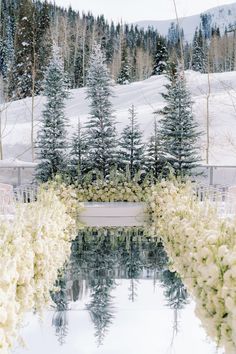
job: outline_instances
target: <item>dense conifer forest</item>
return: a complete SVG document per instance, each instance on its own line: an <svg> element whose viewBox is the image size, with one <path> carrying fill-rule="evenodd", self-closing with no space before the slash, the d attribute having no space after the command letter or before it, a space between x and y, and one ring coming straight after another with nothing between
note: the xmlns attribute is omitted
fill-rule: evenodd
<svg viewBox="0 0 236 354"><path fill-rule="evenodd" d="M19 99L41 93L44 74L52 53L53 42L59 46L64 63L64 67L70 89L86 86L87 71L90 56L94 42L98 42L105 54L107 64L113 81L123 85L134 81L143 80L153 75L161 74L165 69L165 63L168 59L175 60L181 54L179 42L183 41L183 50L185 69L191 69L203 72L217 72L235 70L235 33L234 28L226 28L224 33L220 33L219 27L210 28L211 20L205 15L201 15L201 22L196 30L192 43L185 41L184 33L173 24L170 26L168 35L165 39L154 28L143 29L131 24L108 22L103 15L96 17L91 13L82 13L75 11L71 8L65 9L47 1L17 0L1 0L0 11L0 73L5 99Z"/></svg>

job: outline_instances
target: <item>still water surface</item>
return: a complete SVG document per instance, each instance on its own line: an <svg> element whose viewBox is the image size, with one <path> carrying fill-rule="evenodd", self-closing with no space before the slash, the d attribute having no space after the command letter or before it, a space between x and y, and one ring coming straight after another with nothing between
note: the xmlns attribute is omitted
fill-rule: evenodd
<svg viewBox="0 0 236 354"><path fill-rule="evenodd" d="M220 354L213 342L207 338L199 320L194 313L194 305L178 275L168 270L168 259L162 244L156 239L148 237L144 234L144 230L139 228L125 229L87 229L80 232L77 238L72 244L72 250L70 259L64 273L59 276L57 285L61 291L52 294L53 304L51 310L46 312L43 323L39 321L37 315L29 314L21 333L27 348L17 348L13 353L20 354L50 354L144 354Z"/></svg>

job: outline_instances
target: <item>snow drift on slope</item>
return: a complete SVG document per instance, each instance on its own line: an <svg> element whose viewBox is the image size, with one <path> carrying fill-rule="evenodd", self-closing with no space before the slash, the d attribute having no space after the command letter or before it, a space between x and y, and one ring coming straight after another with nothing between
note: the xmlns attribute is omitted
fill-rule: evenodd
<svg viewBox="0 0 236 354"><path fill-rule="evenodd" d="M227 73L210 74L211 93L210 100L210 163L221 165L236 165L236 72L231 72ZM138 118L146 139L151 135L153 127L153 112L158 110L163 107L164 103L161 93L165 90L164 85L167 79L163 76L152 77L144 81L138 82L123 86L118 85L114 86L114 96L113 101L115 114L117 118L117 127L120 132L128 122L128 109L133 103L138 111ZM31 121L31 98L21 100L11 103L5 111L4 109L2 115L3 137L3 148L4 158L17 158L30 161ZM199 124L200 130L205 133L206 129L206 98L208 90L208 79L206 74L201 74L196 72L186 71L186 77L188 86L192 94L193 108L196 119ZM67 101L66 112L70 125L69 130L70 134L75 129L79 118L82 123L86 122L89 112L88 102L86 99L86 91L84 88L71 90L71 98ZM39 119L44 106L44 98L40 96L35 99L35 136L39 125ZM204 164L206 143L206 134L202 135L201 142L202 157Z"/></svg>

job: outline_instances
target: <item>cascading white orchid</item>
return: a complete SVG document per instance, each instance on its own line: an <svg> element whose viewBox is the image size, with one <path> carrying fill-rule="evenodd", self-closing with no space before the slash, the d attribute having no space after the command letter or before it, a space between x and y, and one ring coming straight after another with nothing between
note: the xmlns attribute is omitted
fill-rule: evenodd
<svg viewBox="0 0 236 354"><path fill-rule="evenodd" d="M216 341L219 346L224 347L225 353L232 354L236 352L236 221L220 219L215 209L208 202L202 203L195 197L191 183L183 184L173 181L164 181L152 187L148 202L148 210L152 218L154 232L161 236L168 255L172 262L171 269L179 273L189 292L193 297L196 303L196 313L208 335Z"/></svg>
<svg viewBox="0 0 236 354"><path fill-rule="evenodd" d="M69 211L75 212L75 203L72 197L64 190L64 194L56 192L55 189L49 186L46 190L42 188L39 192L37 202L28 204L20 204L17 208L16 214L14 220L2 222L0 226L0 267L1 271L0 276L0 354L7 354L12 349L17 338L19 339L19 327L23 320L25 312L34 310L40 313L51 303L50 292L53 288L58 275L58 269L63 267L70 253L70 242L76 235L76 223L75 218L70 215ZM65 197L67 204L64 203ZM62 195L60 199L58 194Z"/></svg>

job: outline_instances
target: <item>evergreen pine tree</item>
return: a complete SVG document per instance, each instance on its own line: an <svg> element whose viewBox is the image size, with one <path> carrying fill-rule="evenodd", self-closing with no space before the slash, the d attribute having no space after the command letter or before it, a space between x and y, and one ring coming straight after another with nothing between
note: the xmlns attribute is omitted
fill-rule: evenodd
<svg viewBox="0 0 236 354"><path fill-rule="evenodd" d="M115 45L114 45L116 38L116 32L114 23L112 20L110 28L108 35L106 47L106 55L107 61L108 63L112 63L113 55L114 57Z"/></svg>
<svg viewBox="0 0 236 354"><path fill-rule="evenodd" d="M144 157L144 145L142 141L142 133L139 127L137 120L137 113L133 104L129 110L129 125L125 127L122 133L119 145L120 148L119 153L119 164L122 170L126 171L127 166L129 169L131 178L133 178L136 173L143 167Z"/></svg>
<svg viewBox="0 0 236 354"><path fill-rule="evenodd" d="M67 154L66 151L67 147L66 132L66 128L67 120L64 113L65 103L65 99L68 98L68 94L62 60L59 58L58 50L54 48L53 56L51 60L46 74L44 95L46 96L47 100L41 121L41 127L38 134L37 147L39 150L38 156L40 161L36 171L36 176L40 181L45 182L54 177L58 173L63 173L66 169Z"/></svg>
<svg viewBox="0 0 236 354"><path fill-rule="evenodd" d="M168 37L167 35L168 44L174 47L175 47L176 45L177 47L181 37L183 38L184 37L183 30L181 27L180 29L177 23L172 22L168 30Z"/></svg>
<svg viewBox="0 0 236 354"><path fill-rule="evenodd" d="M38 94L42 91L43 87L44 76L48 66L52 53L52 46L53 46L51 33L50 28L50 22L49 5L46 0L41 6L39 10L35 9L34 18L34 39L35 43L34 52L35 79L36 83L35 88L36 93Z"/></svg>
<svg viewBox="0 0 236 354"><path fill-rule="evenodd" d="M33 28L33 4L31 0L20 0L19 9L18 20L16 32L15 45L15 55L10 88L10 94L12 94L14 98L24 98L31 95L32 89L32 67L34 59L33 58L34 29Z"/></svg>
<svg viewBox="0 0 236 354"><path fill-rule="evenodd" d="M205 39L209 39L211 36L212 19L212 15L210 13L200 14L201 24L201 25L203 32L203 34Z"/></svg>
<svg viewBox="0 0 236 354"><path fill-rule="evenodd" d="M62 50L65 70L70 78L72 88L85 86L87 67L92 45L95 39L101 44L113 77L116 81L119 75L120 83L126 83L136 80L141 80L148 77L153 70L152 63L156 50L156 45L159 35L155 29L151 28L145 30L133 25L108 24L102 15L96 18L91 13L81 15L70 8L66 10L55 5L48 1L16 0L1 0L0 13L0 72L8 62L5 57L11 57L11 47L13 43L14 55L14 66L11 59L11 70L9 82L9 93L11 97L22 98L41 93L42 85L45 69L51 56L52 38L56 41ZM122 53L122 64L121 73L119 67L120 55ZM6 20L10 18L11 23L9 28ZM122 49L123 39L125 44ZM5 36L7 31L9 35ZM6 48L8 53L5 53Z"/></svg>
<svg viewBox="0 0 236 354"><path fill-rule="evenodd" d="M74 87L83 87L84 85L84 79L83 74L84 76L83 69L83 51L81 47L78 51L75 61L74 70Z"/></svg>
<svg viewBox="0 0 236 354"><path fill-rule="evenodd" d="M202 73L206 72L206 58L204 45L204 41L201 28L199 29L200 30L196 29L193 42L192 64L192 69L196 71L198 71Z"/></svg>
<svg viewBox="0 0 236 354"><path fill-rule="evenodd" d="M191 70L192 68L192 44L190 44L187 42L185 43L184 44L184 49L183 47L184 53L184 66L185 70Z"/></svg>
<svg viewBox="0 0 236 354"><path fill-rule="evenodd" d="M147 146L146 157L145 165L148 173L150 172L152 173L154 178L158 179L163 172L164 170L165 163L166 163L163 151L161 138L159 133L157 121L156 116L154 119L154 130L152 136L151 136Z"/></svg>
<svg viewBox="0 0 236 354"><path fill-rule="evenodd" d="M86 165L86 155L87 147L85 137L83 132L82 134L82 127L79 119L77 132L73 135L72 140L71 161L70 175L75 181L75 179L79 180L82 176L85 171Z"/></svg>
<svg viewBox="0 0 236 354"><path fill-rule="evenodd" d="M161 75L161 74L166 72L167 63L168 59L168 53L165 41L166 40L162 37L160 37L157 42L157 46L155 55L154 60L153 75Z"/></svg>
<svg viewBox="0 0 236 354"><path fill-rule="evenodd" d="M167 93L162 94L167 104L159 113L164 117L160 120L161 126L160 132L163 143L163 149L168 161L172 167L176 175L183 177L191 174L192 170L197 166L198 161L200 161L199 152L197 145L197 141L200 135L197 131L197 124L195 123L192 111L192 104L190 94L187 89L185 79L183 73L179 72L174 65L171 65L167 76L170 82L170 83L166 85Z"/></svg>
<svg viewBox="0 0 236 354"><path fill-rule="evenodd" d="M132 80L131 68L128 57L128 53L126 44L123 44L122 53L121 66L119 74L117 79L117 83L122 85L129 84Z"/></svg>
<svg viewBox="0 0 236 354"><path fill-rule="evenodd" d="M5 80L6 79L7 79L9 75L13 63L14 55L14 43L13 26L13 22L8 11L8 9L6 9L4 13L3 23L2 26L4 26L4 33L5 31L3 38L0 39L0 74L1 72Z"/></svg>
<svg viewBox="0 0 236 354"><path fill-rule="evenodd" d="M112 110L111 97L112 97L111 84L108 70L105 62L105 58L99 46L96 44L93 48L87 78L87 97L90 101L90 117L88 122L86 125L87 129L86 136L88 143L88 168L91 170L97 169L106 177L109 173L111 169L116 163L116 132L115 121Z"/></svg>

